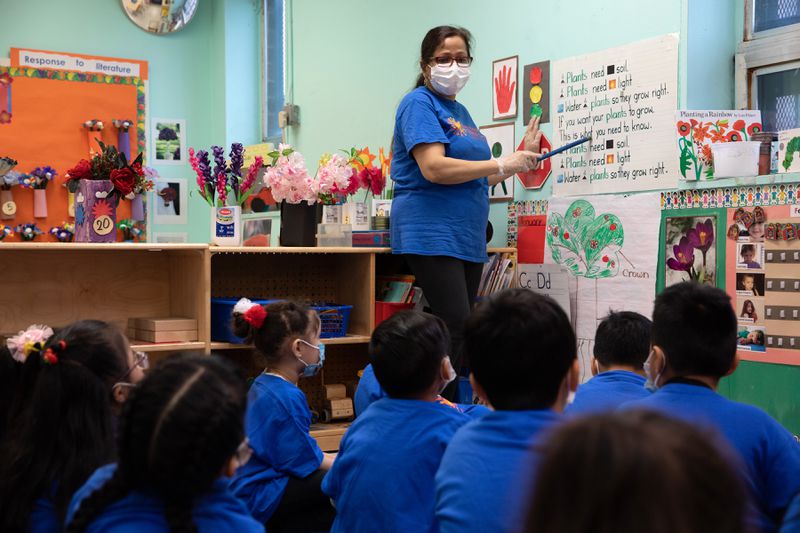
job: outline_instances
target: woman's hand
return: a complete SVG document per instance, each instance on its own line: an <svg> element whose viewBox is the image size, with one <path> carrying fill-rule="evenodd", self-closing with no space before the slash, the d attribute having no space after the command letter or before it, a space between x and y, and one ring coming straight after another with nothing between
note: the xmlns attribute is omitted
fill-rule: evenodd
<svg viewBox="0 0 800 533"><path fill-rule="evenodd" d="M498 165L498 170L497 175L503 178L519 173L535 169L538 164L537 158L540 154L528 151L521 150L497 159Z"/></svg>
<svg viewBox="0 0 800 533"><path fill-rule="evenodd" d="M524 138L523 150L538 153L540 152L540 146L542 135L542 133L539 129L540 121L540 117L535 117L530 120L525 133Z"/></svg>

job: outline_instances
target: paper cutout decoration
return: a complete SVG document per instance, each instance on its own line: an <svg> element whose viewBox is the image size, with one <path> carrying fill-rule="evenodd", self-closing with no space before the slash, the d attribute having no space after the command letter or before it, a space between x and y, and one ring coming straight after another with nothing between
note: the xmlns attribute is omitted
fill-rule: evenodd
<svg viewBox="0 0 800 533"><path fill-rule="evenodd" d="M524 188L531 190L541 189L551 173L552 165L552 158L548 158L541 162L537 169L530 171L516 174ZM540 152L544 154L550 151L552 147L547 137L543 134L541 139L540 148ZM524 149L524 139L519 145L518 150Z"/></svg>
<svg viewBox="0 0 800 533"><path fill-rule="evenodd" d="M778 173L795 172L800 172L800 128L779 132L778 139L779 144L778 157Z"/></svg>
<svg viewBox="0 0 800 533"><path fill-rule="evenodd" d="M479 129L486 139L492 155L492 159L496 159L509 154L513 153L515 142L515 123L511 123L482 126ZM514 176L512 175L501 182L489 188L489 198L492 200L509 200L514 198Z"/></svg>
<svg viewBox="0 0 800 533"><path fill-rule="evenodd" d="M526 123L535 116L539 116L541 124L548 123L550 118L550 60L524 66L523 73L523 122Z"/></svg>
<svg viewBox="0 0 800 533"><path fill-rule="evenodd" d="M712 215L693 217L671 217L666 219L665 226L665 262L663 266L665 274L665 287L685 281L695 281L701 284L715 285L717 277L717 266L715 238L716 217Z"/></svg>
<svg viewBox="0 0 800 533"><path fill-rule="evenodd" d="M493 61L492 90L493 115L493 120L499 120L517 117L517 98L518 56L510 57Z"/></svg>
<svg viewBox="0 0 800 533"><path fill-rule="evenodd" d="M3 72L0 76L0 124L7 124L11 122L12 115L11 112L11 86L13 82L13 78L6 72Z"/></svg>
<svg viewBox="0 0 800 533"><path fill-rule="evenodd" d="M761 131L761 112L757 110L705 111L695 111L679 110L676 115L677 144L681 178L687 180L713 179L714 173L711 145L718 143L748 141L753 134Z"/></svg>

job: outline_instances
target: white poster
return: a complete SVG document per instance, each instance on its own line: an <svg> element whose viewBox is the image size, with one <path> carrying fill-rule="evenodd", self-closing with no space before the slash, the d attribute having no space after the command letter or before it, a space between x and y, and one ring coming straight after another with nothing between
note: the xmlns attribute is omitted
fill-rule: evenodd
<svg viewBox="0 0 800 533"><path fill-rule="evenodd" d="M526 264L520 263L517 267L517 286L552 297L562 308L569 317L571 315L569 282L570 274L563 268L558 265L546 264Z"/></svg>
<svg viewBox="0 0 800 533"><path fill-rule="evenodd" d="M553 173L556 179L552 189L555 196L671 189L677 187L679 173L678 162L674 151L675 127L674 118L677 107L678 37L674 33L661 37L595 53L552 62L551 70L551 111L554 149L591 134L590 141L553 157Z"/></svg>
<svg viewBox="0 0 800 533"><path fill-rule="evenodd" d="M571 320L577 332L583 378L590 378L589 364L597 324L611 311L634 311L650 317L654 301L661 215L659 192L632 195L610 195L585 198L553 198L549 201L546 239L545 264L558 264L570 273Z"/></svg>

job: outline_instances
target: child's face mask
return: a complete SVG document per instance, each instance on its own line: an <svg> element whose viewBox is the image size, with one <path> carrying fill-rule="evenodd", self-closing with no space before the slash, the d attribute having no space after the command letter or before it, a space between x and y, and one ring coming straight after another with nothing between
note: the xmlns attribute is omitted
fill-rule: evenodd
<svg viewBox="0 0 800 533"><path fill-rule="evenodd" d="M449 356L445 356L447 371L447 375L443 376L444 380L443 384L439 392L440 394L446 386L456 379L457 373L452 365L451 361Z"/></svg>
<svg viewBox="0 0 800 533"><path fill-rule="evenodd" d="M303 377L312 377L318 374L324 365L325 357L325 346L322 342L318 345L314 345L302 339L297 339L301 342L312 348L319 350L319 360L317 363L309 364L302 359L302 355L297 356L300 361L305 367L302 374Z"/></svg>
<svg viewBox="0 0 800 533"><path fill-rule="evenodd" d="M647 390L651 392L655 392L659 388L658 383L664 370L666 361L664 359L664 365L655 377L652 375L652 371L651 367L652 363L652 359L655 352L651 350L649 355L643 366L647 380L644 386Z"/></svg>

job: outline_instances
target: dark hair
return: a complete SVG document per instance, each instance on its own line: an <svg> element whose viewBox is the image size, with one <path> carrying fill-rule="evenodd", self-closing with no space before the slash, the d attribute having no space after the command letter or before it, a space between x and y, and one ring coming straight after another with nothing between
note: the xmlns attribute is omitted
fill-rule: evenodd
<svg viewBox="0 0 800 533"><path fill-rule="evenodd" d="M302 337L319 327L320 322L318 314L305 305L292 301L279 301L263 306L268 314L260 328L255 328L245 319L244 315L237 313L233 314L234 333L239 337L245 339L248 343L252 342L258 350L266 359L268 364L276 362L280 359L283 344L291 336Z"/></svg>
<svg viewBox="0 0 800 533"><path fill-rule="evenodd" d="M754 302L750 299L746 299L743 303L741 314L740 316L744 317L746 315L753 319L752 315L756 313L755 308ZM748 311L748 304L752 310Z"/></svg>
<svg viewBox="0 0 800 533"><path fill-rule="evenodd" d="M4 342L0 346L0 439L2 439L6 429L14 398L22 367L22 363L15 360Z"/></svg>
<svg viewBox="0 0 800 533"><path fill-rule="evenodd" d="M185 356L167 359L149 373L133 392L124 407L120 422L117 469L109 480L82 502L67 529L70 533L83 531L107 506L135 490L154 491L163 502L165 516L172 531L196 531L192 516L192 509L198 498L210 489L227 462L236 452L244 437L244 415L246 407L246 383L243 377L216 356Z"/></svg>
<svg viewBox="0 0 800 533"><path fill-rule="evenodd" d="M114 457L111 390L113 383L127 372L129 345L119 329L102 321L85 320L71 324L52 336L48 341L43 352L29 355L24 363L9 423L15 430L7 434L0 450L0 531L26 530L34 501L52 493L57 514L63 521L71 496L88 478L96 468L112 461ZM58 361L45 362L46 356L54 356Z"/></svg>
<svg viewBox="0 0 800 533"><path fill-rule="evenodd" d="M568 318L562 309L552 298L538 294L526 289L510 289L493 295L481 302L465 322L464 339L465 354L474 377L485 391L492 406L501 410L526 410L550 408L557 399L560 385L576 358L576 338Z"/></svg>
<svg viewBox="0 0 800 533"><path fill-rule="evenodd" d="M471 56L472 36L469 31L461 27L445 25L436 27L428 31L422 41L420 49L420 68L423 69L426 64L432 59L435 52L444 42L448 37L461 37L464 41L466 45L468 55ZM417 79L415 87L422 87L425 83L424 73L421 72Z"/></svg>
<svg viewBox="0 0 800 533"><path fill-rule="evenodd" d="M737 460L721 441L684 422L654 412L626 411L577 418L558 427L538 450L541 455L527 517L525 532L581 533L588 531L599 533L672 533L677 531L689 533L739 533L745 531L746 493L739 477L732 467Z"/></svg>
<svg viewBox="0 0 800 533"><path fill-rule="evenodd" d="M602 366L622 365L630 366L641 370L649 354L651 339L652 323L647 317L635 312L624 311L622 312L612 312L604 318L597 328L593 350L593 355Z"/></svg>
<svg viewBox="0 0 800 533"><path fill-rule="evenodd" d="M755 253L755 246L752 244L743 244L741 247L740 251L740 255L742 255L743 256L746 251Z"/></svg>
<svg viewBox="0 0 800 533"><path fill-rule="evenodd" d="M754 344L759 345L763 345L764 343L764 332L761 330L755 330L756 335L756 339L754 343Z"/></svg>
<svg viewBox="0 0 800 533"><path fill-rule="evenodd" d="M416 311L400 311L378 325L372 334L369 346L370 360L379 383L389 396L396 398L413 399L428 390L436 379L443 359L447 354L450 344L450 336L446 326L441 319L433 315Z"/></svg>
<svg viewBox="0 0 800 533"><path fill-rule="evenodd" d="M667 288L656 298L653 315L653 345L661 348L665 354L668 367L677 375L695 375L719 377L724 375L729 371L734 360L737 342L737 320L728 295L723 291L717 288L692 282L683 282Z"/></svg>

